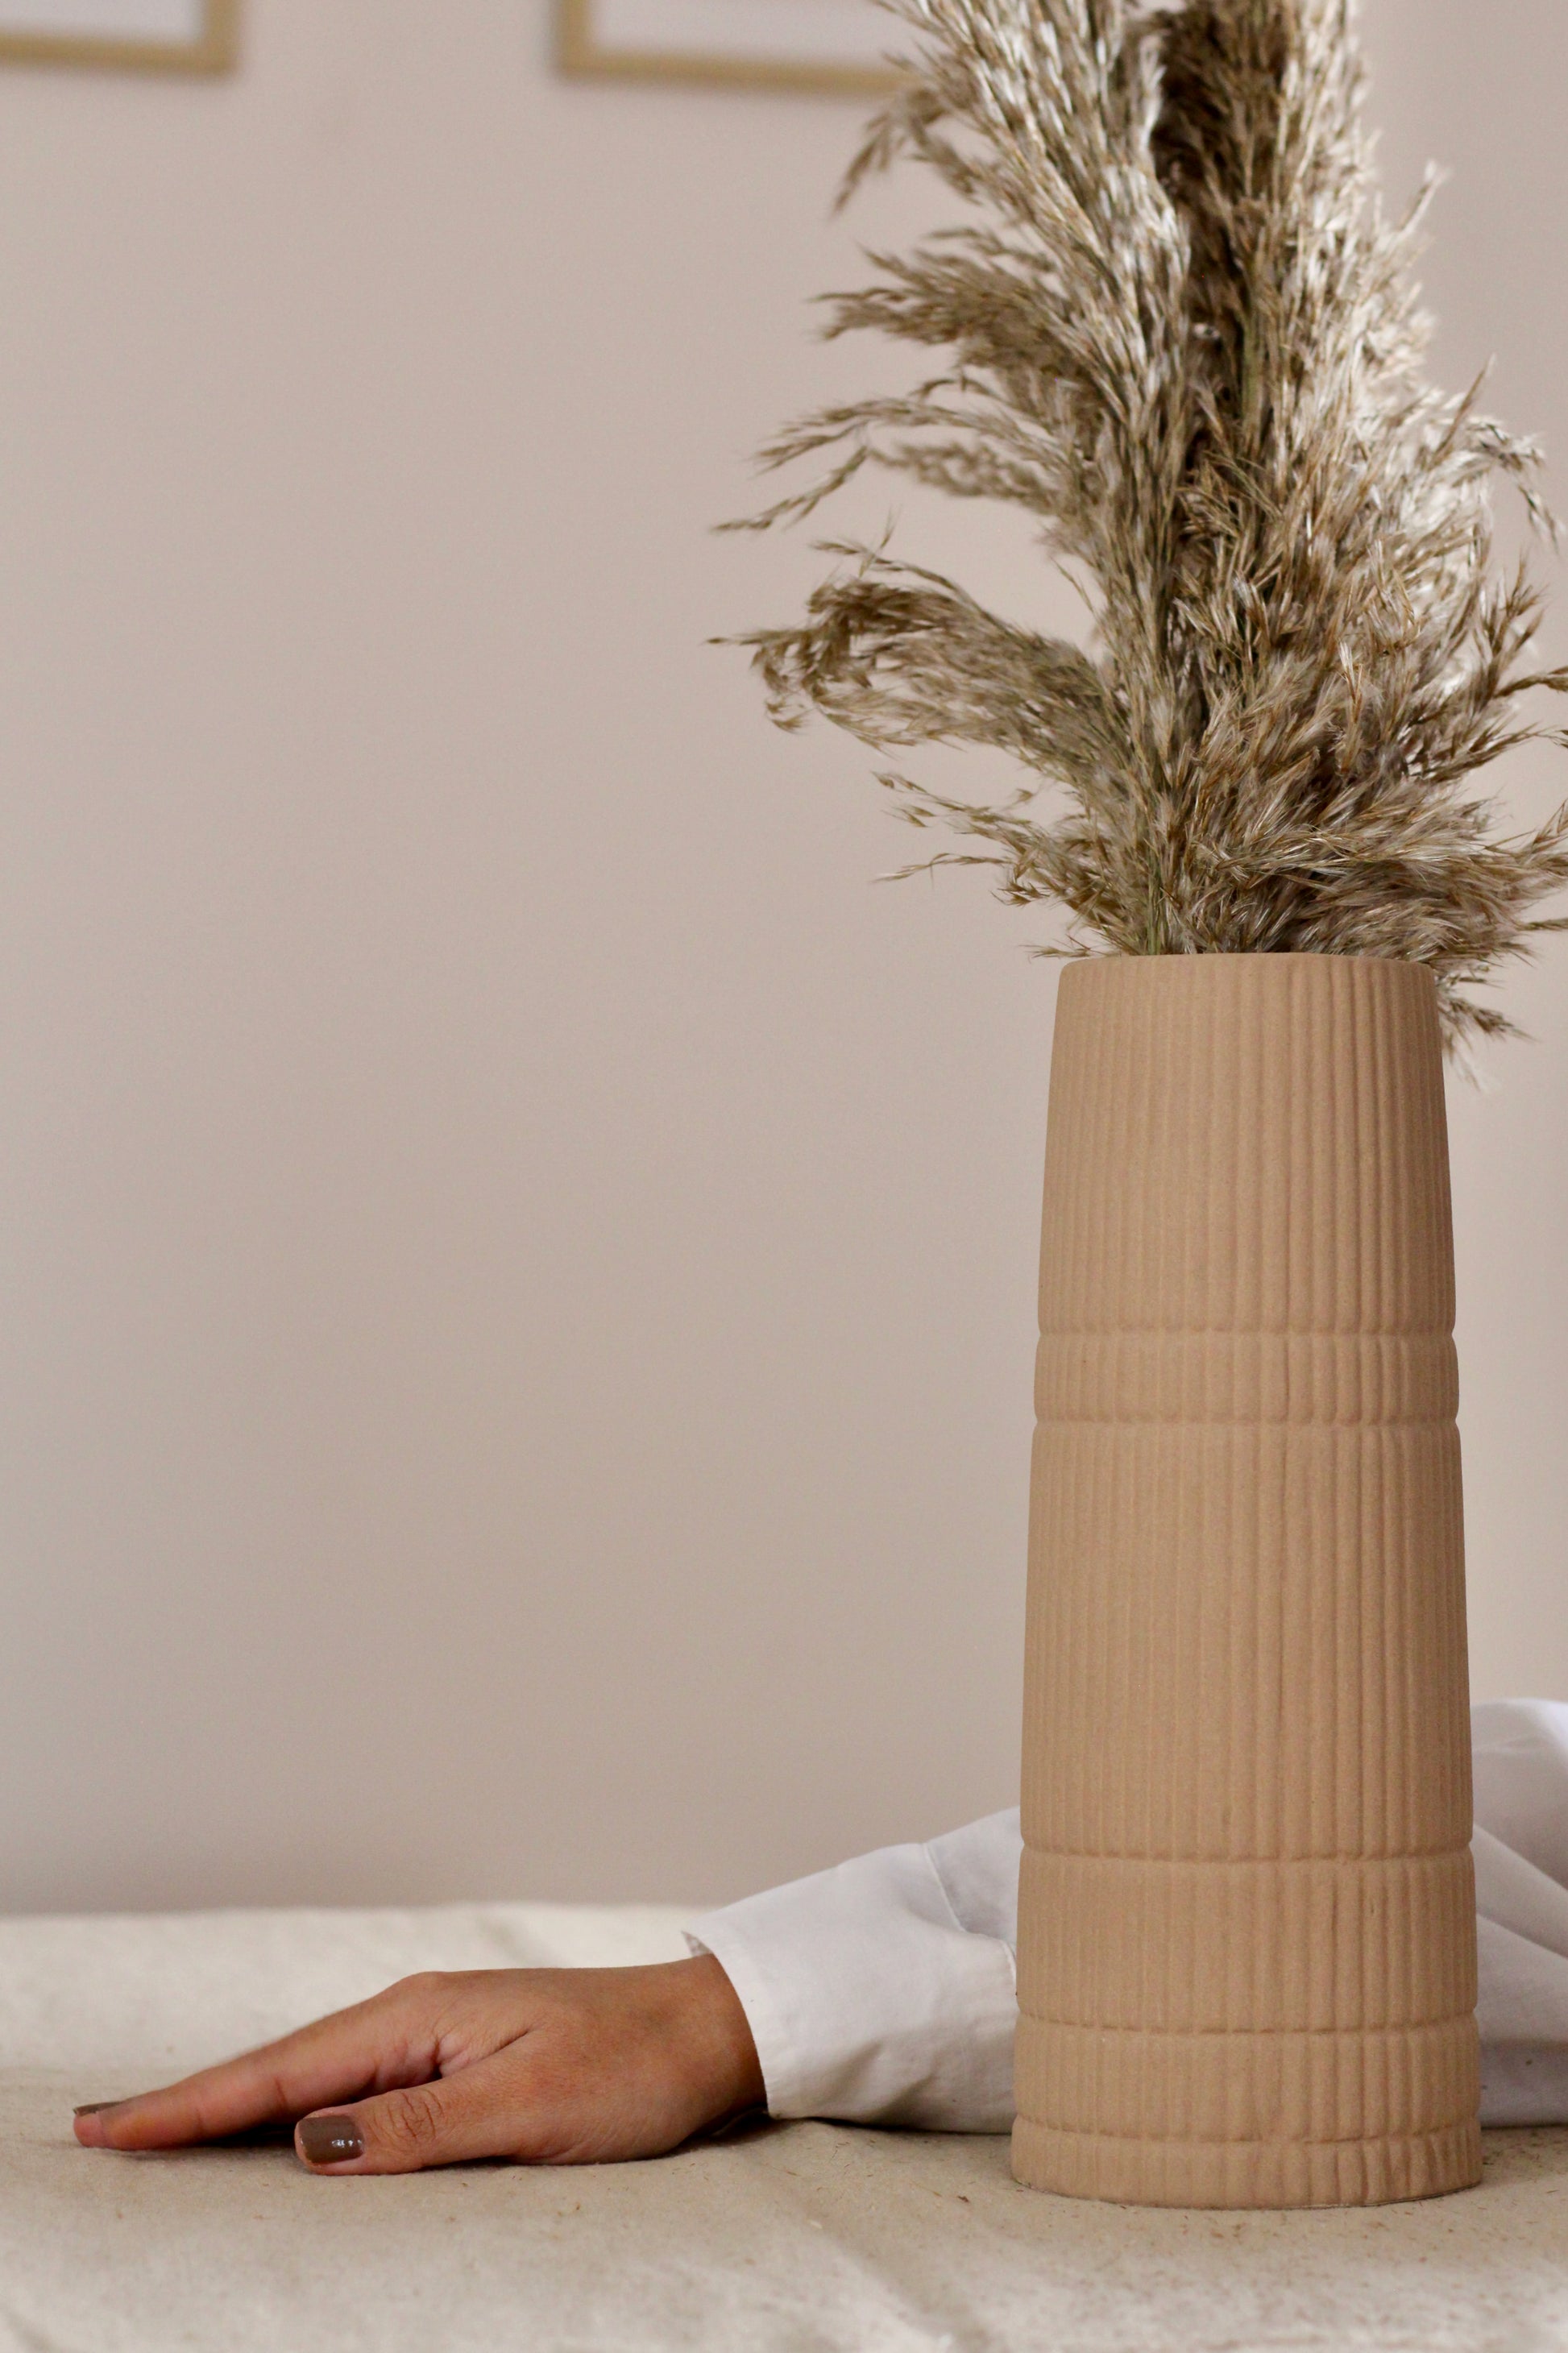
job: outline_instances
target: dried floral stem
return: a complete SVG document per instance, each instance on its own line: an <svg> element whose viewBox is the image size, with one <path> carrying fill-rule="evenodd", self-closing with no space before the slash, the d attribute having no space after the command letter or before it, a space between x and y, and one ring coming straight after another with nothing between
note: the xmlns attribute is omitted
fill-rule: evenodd
<svg viewBox="0 0 1568 2353"><path fill-rule="evenodd" d="M931 861L999 865L1005 900L1061 903L1079 953L1092 941L1121 954L1298 951L1415 958L1435 972L1449 1044L1510 1025L1463 995L1546 928L1530 911L1568 882L1568 810L1523 838L1500 834L1491 805L1461 791L1471 774L1532 737L1568 740L1520 710L1531 689L1568 690L1568 672L1531 667L1542 601L1527 573L1496 573L1489 485L1511 478L1536 512L1537 450L1420 377L1427 332L1410 275L1426 195L1402 223L1384 220L1371 183L1351 0L1196 0L1156 9L1121 0L882 0L919 37L900 91L873 124L845 187L906 156L931 167L968 209L964 224L874 263L874 283L829 299L827 334L870 329L941 352L940 373L906 394L832 408L784 431L763 454L765 469L826 458L826 476L753 519L752 528L807 516L867 466L1027 510L1050 557L1093 585L1092 651L1000 620L945 578L857 543L827 543L838 563L797 624L745 637L781 725L817 711L878 749L951 742L1000 747L1023 764L1028 782L1008 805L955 803L898 774L883 777L911 823L944 821L989 848ZM1042 818L1036 796L1058 787L1060 813Z"/></svg>

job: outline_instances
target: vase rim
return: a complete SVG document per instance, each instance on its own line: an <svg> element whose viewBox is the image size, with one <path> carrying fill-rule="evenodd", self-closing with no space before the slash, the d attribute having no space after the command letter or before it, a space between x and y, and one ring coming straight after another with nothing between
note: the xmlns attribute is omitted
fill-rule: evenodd
<svg viewBox="0 0 1568 2353"><path fill-rule="evenodd" d="M1368 965L1428 971L1429 967L1422 959L1375 955L1352 955L1331 951L1201 951L1152 955L1109 950L1092 950L1060 959L1065 966L1100 964L1165 965Z"/></svg>

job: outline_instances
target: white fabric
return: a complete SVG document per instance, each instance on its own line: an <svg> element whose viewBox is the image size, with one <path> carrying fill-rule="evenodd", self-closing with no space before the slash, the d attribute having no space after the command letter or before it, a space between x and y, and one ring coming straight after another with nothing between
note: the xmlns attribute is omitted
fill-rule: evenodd
<svg viewBox="0 0 1568 2353"><path fill-rule="evenodd" d="M960 1880L982 1877L989 1893L1017 1883L1016 1820L1002 1816L933 1845L893 1847L752 1898L697 1923L691 1942L716 1954L740 1997L757 2044L772 2115L779 2118L829 2117L960 2131L1005 2131L1012 2122L1012 2046L1016 2010L1013 1955L1007 1940L974 1932L942 1868L959 1846Z"/></svg>
<svg viewBox="0 0 1568 2353"><path fill-rule="evenodd" d="M1192 2215L1039 2197L1015 2187L1005 2138L768 2123L652 2163L555 2170L480 2164L403 2178L322 2180L307 2175L286 2147L226 2147L132 2158L75 2147L69 2108L178 2074L419 1968L620 1963L674 1957L687 1914L477 1905L402 1913L238 1913L149 1919L0 1920L0 2353L1568 2353L1568 2132L1490 2136L1484 2187L1460 2197L1367 2212Z"/></svg>
<svg viewBox="0 0 1568 2353"><path fill-rule="evenodd" d="M1474 1840L1480 1971L1478 2013L1483 2056L1483 2120L1495 2126L1568 2123L1568 1704L1516 1700L1480 1705L1472 1714L1477 1835Z"/></svg>
<svg viewBox="0 0 1568 2353"><path fill-rule="evenodd" d="M1015 1809L931 1841L885 1850L713 1913L693 1926L692 1942L714 1953L735 1986L757 2042L771 2114L989 2133L1011 2125L1019 1819ZM1483 2123L1493 2125L1568 2124L1568 1704L1513 1700L1473 1711Z"/></svg>

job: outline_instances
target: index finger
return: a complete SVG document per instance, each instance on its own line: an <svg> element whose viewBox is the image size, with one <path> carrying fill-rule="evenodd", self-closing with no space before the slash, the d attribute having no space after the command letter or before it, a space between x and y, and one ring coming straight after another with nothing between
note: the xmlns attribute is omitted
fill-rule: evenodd
<svg viewBox="0 0 1568 2353"><path fill-rule="evenodd" d="M80 2145L129 2151L162 2148L216 2139L268 2123L292 2120L331 2102L426 2082L437 2071L437 2038L433 2025L400 1986L373 1999L320 2020L279 2040L143 2095L77 2112L74 2131Z"/></svg>

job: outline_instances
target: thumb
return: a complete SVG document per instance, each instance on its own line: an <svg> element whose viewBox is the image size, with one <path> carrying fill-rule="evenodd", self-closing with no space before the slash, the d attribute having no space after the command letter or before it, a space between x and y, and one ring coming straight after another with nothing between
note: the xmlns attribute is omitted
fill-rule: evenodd
<svg viewBox="0 0 1568 2353"><path fill-rule="evenodd" d="M295 2128L297 2155L313 2171L338 2174L389 2174L514 2153L520 2134L505 2069L500 2053L450 2076L309 2115Z"/></svg>

